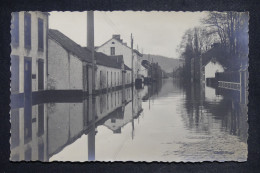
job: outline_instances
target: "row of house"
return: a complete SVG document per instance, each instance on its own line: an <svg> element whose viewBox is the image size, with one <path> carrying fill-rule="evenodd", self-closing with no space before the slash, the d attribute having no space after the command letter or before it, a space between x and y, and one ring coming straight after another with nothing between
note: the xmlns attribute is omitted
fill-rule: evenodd
<svg viewBox="0 0 260 173"><path fill-rule="evenodd" d="M31 97L31 93L49 90L80 91L87 92L91 90L98 90L115 88L133 83L132 78L132 51L130 47L120 39L120 35L113 35L112 39L100 46L96 48L95 54L96 66L92 67L91 51L86 47L82 47L66 36L58 30L49 29L48 24L48 20L49 14L41 12L17 12L12 14L11 37L12 35L11 70L12 77L11 82L11 89L12 95L17 94L21 101L23 97ZM147 76L147 69L142 66L140 61L141 53L133 49L133 78L136 79ZM92 85L92 68L95 68L95 76L94 85Z"/></svg>
<svg viewBox="0 0 260 173"><path fill-rule="evenodd" d="M18 12L12 13L11 36L11 86L11 129L12 133L11 140L11 148L14 153L21 153L12 155L14 161L18 159L16 157L30 160L30 156L37 153L39 159L47 156L42 152L47 150L45 142L47 139L46 133L47 123L46 113L52 111L51 107L47 107L42 103L35 103L37 96L42 96L49 95L53 97L52 93L57 91L70 92L89 93L90 90L98 92L103 90L108 91L115 91L120 88L126 88L133 83L131 76L132 70L129 65L129 47L126 51L118 52L119 46L114 48L114 54L108 54L97 50L93 53L96 61L94 68L92 65L91 52L87 47L82 47L73 41L58 30L49 29L48 23L49 17L49 13L35 12ZM138 77L138 72L140 68L138 58L141 54L136 50L134 55L135 61L134 70L135 77ZM94 69L95 75L94 86L92 80L92 68ZM37 144L38 148L31 148Z"/></svg>
<svg viewBox="0 0 260 173"><path fill-rule="evenodd" d="M137 98L133 100L132 92L132 88L126 88L123 90L118 90L100 94L94 97L91 96L85 99L81 99L71 102L68 100L60 102L44 103L32 105L31 109L33 114L32 121L26 122L27 119L24 113L24 107L15 108L11 110L11 121L12 125L11 132L11 152L10 159L13 161L19 161L23 160L28 161L50 161L55 160L56 156L63 152L65 148L80 138L85 134L88 138L88 143L86 143L86 147L89 151L89 157L92 158L95 152L95 145L91 145L95 142L95 134L98 133L97 128L98 126L103 125L113 133L120 133L122 128L139 116L142 111L142 103L139 95L139 91L134 90L134 97Z"/></svg>

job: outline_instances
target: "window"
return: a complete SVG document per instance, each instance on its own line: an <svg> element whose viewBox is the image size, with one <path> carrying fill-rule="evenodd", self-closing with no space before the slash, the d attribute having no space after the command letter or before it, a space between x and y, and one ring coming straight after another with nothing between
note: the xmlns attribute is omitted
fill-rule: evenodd
<svg viewBox="0 0 260 173"><path fill-rule="evenodd" d="M102 76L101 78L102 74L102 71L100 71L100 90L102 87Z"/></svg>
<svg viewBox="0 0 260 173"><path fill-rule="evenodd" d="M25 48L30 49L31 49L31 14L27 13L24 13L24 42Z"/></svg>
<svg viewBox="0 0 260 173"><path fill-rule="evenodd" d="M107 88L108 86L108 71L107 73Z"/></svg>
<svg viewBox="0 0 260 173"><path fill-rule="evenodd" d="M40 143L38 149L38 158L40 161L44 161L44 143Z"/></svg>
<svg viewBox="0 0 260 173"><path fill-rule="evenodd" d="M118 86L119 84L119 71L118 73Z"/></svg>
<svg viewBox="0 0 260 173"><path fill-rule="evenodd" d="M19 91L19 57L17 56L11 56L11 92L14 93L18 93Z"/></svg>
<svg viewBox="0 0 260 173"><path fill-rule="evenodd" d="M112 71L111 73L111 88L112 86Z"/></svg>
<svg viewBox="0 0 260 173"><path fill-rule="evenodd" d="M44 46L43 33L44 28L43 27L43 19L38 18L38 50L43 51L44 50Z"/></svg>
<svg viewBox="0 0 260 173"><path fill-rule="evenodd" d="M12 109L11 112L11 118L10 116L11 122L11 135L12 133L11 138L11 148L14 148L19 145L19 137L20 139L19 130L20 126L18 125L20 124L19 121L19 109Z"/></svg>
<svg viewBox="0 0 260 173"><path fill-rule="evenodd" d="M115 55L115 47L111 47L111 55Z"/></svg>
<svg viewBox="0 0 260 173"><path fill-rule="evenodd" d="M44 104L39 104L38 107L38 136L40 136L44 134Z"/></svg>
<svg viewBox="0 0 260 173"><path fill-rule="evenodd" d="M117 99L116 95L116 91L115 94L115 107L116 105L116 97Z"/></svg>
<svg viewBox="0 0 260 173"><path fill-rule="evenodd" d="M42 59L39 59L38 62L38 90L43 90L44 88L44 63Z"/></svg>
<svg viewBox="0 0 260 173"><path fill-rule="evenodd" d="M115 87L116 85L116 72L114 72L114 75L115 79L114 77L115 81Z"/></svg>
<svg viewBox="0 0 260 173"><path fill-rule="evenodd" d="M25 151L24 156L24 160L27 161L31 161L32 151L31 147L30 147Z"/></svg>
<svg viewBox="0 0 260 173"><path fill-rule="evenodd" d="M11 44L14 46L19 46L19 13L17 12L13 13L12 12L12 17L11 32Z"/></svg>

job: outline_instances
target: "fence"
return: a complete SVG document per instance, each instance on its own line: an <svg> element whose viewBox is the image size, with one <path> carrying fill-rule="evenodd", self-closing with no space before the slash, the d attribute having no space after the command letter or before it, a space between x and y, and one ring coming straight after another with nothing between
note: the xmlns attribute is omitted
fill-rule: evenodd
<svg viewBox="0 0 260 173"><path fill-rule="evenodd" d="M239 71L235 71L237 72L217 72L215 75L216 80L219 81L224 81L229 82L240 83L240 75Z"/></svg>

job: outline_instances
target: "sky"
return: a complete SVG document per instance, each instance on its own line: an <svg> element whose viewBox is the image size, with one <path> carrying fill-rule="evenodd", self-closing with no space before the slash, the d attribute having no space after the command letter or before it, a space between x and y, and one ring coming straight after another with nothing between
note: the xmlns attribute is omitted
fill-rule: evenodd
<svg viewBox="0 0 260 173"><path fill-rule="evenodd" d="M134 48L145 54L152 54L165 56L171 58L179 58L176 49L180 42L185 31L190 28L201 25L200 19L206 16L205 12L163 12L153 11L149 12L141 11L133 12L135 11L114 11L112 12L96 11L94 13L94 18L95 46L100 46L111 38L113 34L120 34L122 40L130 46L131 34L133 34L134 44ZM49 27L52 29L57 29L77 43L82 46L86 46L87 20L86 12L59 12L55 11L50 13L49 22Z"/></svg>

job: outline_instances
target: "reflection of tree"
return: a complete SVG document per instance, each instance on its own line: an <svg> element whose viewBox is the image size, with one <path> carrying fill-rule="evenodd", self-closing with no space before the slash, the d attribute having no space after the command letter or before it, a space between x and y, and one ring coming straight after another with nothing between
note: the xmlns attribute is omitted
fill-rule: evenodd
<svg viewBox="0 0 260 173"><path fill-rule="evenodd" d="M146 95L141 99L145 101L147 100L153 96L155 95L159 95L157 94L161 91L162 87L162 81L160 80L157 82L155 82L150 85L146 86L148 87L148 91Z"/></svg>
<svg viewBox="0 0 260 173"><path fill-rule="evenodd" d="M241 140L245 142L247 138L247 111L246 106L242 106L237 102L232 100L225 97L221 100L217 101L213 101L205 100L203 95L204 91L202 86L196 85L186 85L185 88L186 97L185 104L186 114L182 114L184 121L185 119L186 126L190 129L197 130L203 132L209 133L214 128L212 124L217 122L221 125L222 129L229 132L229 134L238 136Z"/></svg>

